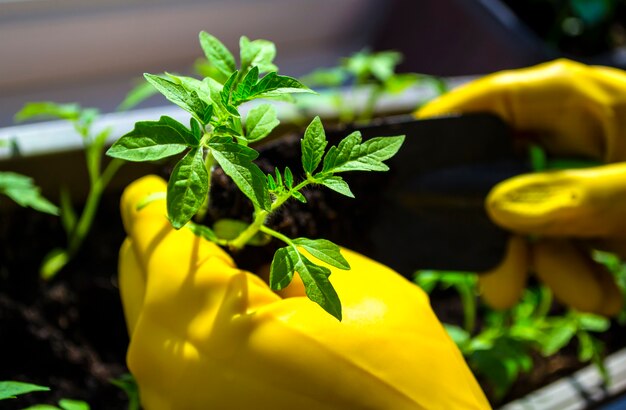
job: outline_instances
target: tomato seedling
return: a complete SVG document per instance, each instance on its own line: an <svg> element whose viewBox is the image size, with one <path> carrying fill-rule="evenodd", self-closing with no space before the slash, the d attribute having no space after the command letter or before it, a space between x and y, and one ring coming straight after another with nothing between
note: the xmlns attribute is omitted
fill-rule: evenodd
<svg viewBox="0 0 626 410"><path fill-rule="evenodd" d="M448 87L445 81L438 77L415 73L396 73L397 66L403 59L402 54L396 51L389 50L377 52L362 50L344 58L334 67L317 69L301 78L302 83L312 87L322 87L331 90L327 94L330 103L338 111L340 123L367 122L373 118L377 103L384 94L398 95L417 84L424 84L434 89L436 95L440 95L448 91ZM308 108L308 102L300 99L301 106ZM364 91L365 98L357 92ZM359 103L352 101L356 97Z"/></svg>
<svg viewBox="0 0 626 410"><path fill-rule="evenodd" d="M52 213L60 215L63 227L67 236L67 246L63 248L56 248L52 250L45 256L40 269L40 275L45 279L51 279L73 258L80 248L90 230L105 188L124 162L116 159L109 162L106 166L102 167L102 158L106 140L110 133L110 129L105 129L99 132L93 131L93 124L99 115L98 109L90 108L83 108L76 104L59 104L51 102L33 102L25 105L15 116L17 122L33 119L59 119L71 122L83 142L90 187L85 206L78 217L72 206L71 196L67 188L62 189L60 195L60 210L52 207L36 195L32 188L20 197L36 199L35 205L42 207Z"/></svg>
<svg viewBox="0 0 626 410"><path fill-rule="evenodd" d="M350 269L337 245L327 240L302 238L292 239L266 226L268 219L290 198L306 203L302 190L309 185L322 185L345 196L354 197L348 185L338 174L349 171L385 171L389 168L383 163L398 151L405 136L376 137L364 141L357 130L327 150L328 143L321 120L317 116L308 126L301 141L301 158L305 178L298 182L289 168L266 175L254 162L259 154L251 145L267 137L279 123L276 109L271 103L260 103L251 108L244 119L241 110L243 103L263 99L284 99L295 93L314 93L295 78L277 74L274 63L275 46L267 40L251 40L243 36L240 41L240 60L238 69L233 54L215 37L203 31L199 36L201 47L214 70L213 75L199 79L166 73L162 75L144 74L146 80L170 101L191 114L189 127L165 115L157 121L137 122L134 129L115 142L107 152L109 156L130 161L152 161L183 154L169 177L166 199L168 217L174 228L190 227L197 234L233 250L241 249L261 233L282 241L287 245L276 251L270 269L269 285L272 289L279 290L287 286L297 271L304 283L307 296L340 321L342 316L340 301L329 280L330 270L311 261L301 250L306 250L312 257L341 269ZM209 205L211 173L214 166L220 166L254 206L252 223L242 226L233 237L224 238L208 227L195 224L191 220L197 215L202 215Z"/></svg>

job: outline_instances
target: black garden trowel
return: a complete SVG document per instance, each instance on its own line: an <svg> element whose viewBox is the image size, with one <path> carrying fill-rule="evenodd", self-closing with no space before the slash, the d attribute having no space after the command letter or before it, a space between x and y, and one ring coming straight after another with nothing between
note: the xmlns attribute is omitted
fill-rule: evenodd
<svg viewBox="0 0 626 410"><path fill-rule="evenodd" d="M377 211L367 222L373 224L369 238L364 238L369 247L366 251L368 255L407 276L419 269L447 270L481 272L493 268L502 260L509 233L492 223L486 213L484 206L485 197L494 185L512 176L532 171L526 155L516 152L508 125L497 117L485 113L450 117L420 120L404 117L394 117L359 128L364 138L379 136L406 135L405 142L396 156L385 162L391 167L385 177L385 183L375 187L376 192L355 191L356 200L376 196Z"/></svg>

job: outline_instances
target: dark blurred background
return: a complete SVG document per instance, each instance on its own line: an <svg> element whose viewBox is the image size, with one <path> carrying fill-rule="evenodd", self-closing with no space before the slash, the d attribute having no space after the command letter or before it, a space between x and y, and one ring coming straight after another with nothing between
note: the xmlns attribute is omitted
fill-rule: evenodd
<svg viewBox="0 0 626 410"><path fill-rule="evenodd" d="M332 66L342 57L365 48L376 50L395 49L406 56L399 70L451 77L484 74L497 70L527 66L559 57L566 57L589 63L626 67L626 0L248 0L0 0L0 127L11 125L13 116L26 101L78 102L111 113L143 73L168 71L189 74L195 60L202 55L197 39L198 31L204 30L218 37L235 51L240 35L273 40L278 48L277 62L283 74L299 76L319 67ZM162 99L150 99L143 106L164 104Z"/></svg>

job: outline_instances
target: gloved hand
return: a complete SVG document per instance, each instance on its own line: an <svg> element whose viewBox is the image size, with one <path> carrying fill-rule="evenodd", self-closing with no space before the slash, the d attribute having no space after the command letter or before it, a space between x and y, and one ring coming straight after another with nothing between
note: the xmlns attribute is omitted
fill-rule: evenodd
<svg viewBox="0 0 626 410"><path fill-rule="evenodd" d="M494 222L517 234L509 242L507 255L499 267L480 276L482 292L486 302L497 308L509 308L517 302L525 286L527 272L531 270L550 287L557 299L579 310L608 315L616 315L622 307L622 296L609 271L592 260L589 249L609 250L626 258L626 162L626 133L626 73L614 68L591 66L562 59L529 68L498 72L469 83L427 104L416 112L419 119L456 113L487 112L495 113L508 122L521 140L531 140L543 147L551 156L564 158L581 157L614 164L582 169L542 172L515 177L494 186L486 201L487 211ZM527 234L532 235L533 241L527 241Z"/></svg>
<svg viewBox="0 0 626 410"><path fill-rule="evenodd" d="M148 410L171 409L351 409L488 409L489 405L458 350L434 315L424 292L388 268L351 251L341 250L353 269L347 271L332 269L330 279L342 302L343 322L338 321L304 296L302 285L297 280L284 290L284 298L275 293L257 276L237 268L230 257L218 246L197 237L188 229L174 230L167 219L164 200L155 201L138 211L137 204L149 194L166 190L165 181L149 175L131 184L123 194L121 206L123 221L128 236L120 252L120 288L130 339L127 362L139 385L143 406Z"/></svg>

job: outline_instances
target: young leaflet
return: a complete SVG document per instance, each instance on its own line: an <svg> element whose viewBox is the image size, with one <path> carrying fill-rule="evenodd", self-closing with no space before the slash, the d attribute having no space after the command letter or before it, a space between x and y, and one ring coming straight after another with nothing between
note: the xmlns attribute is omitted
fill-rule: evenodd
<svg viewBox="0 0 626 410"><path fill-rule="evenodd" d="M259 233L279 239L287 245L276 252L270 271L270 287L278 291L288 285L297 271L302 279L309 298L340 320L342 316L340 301L329 280L330 269L313 263L302 250L312 257L340 269L350 269L347 261L342 257L338 246L327 240L301 238L291 239L265 225L268 217L290 198L306 202L301 190L311 184L323 185L344 195L353 196L346 182L337 174L348 171L384 171L389 168L382 162L396 154L405 136L371 138L363 143L359 132L354 132L326 152L327 141L321 121L317 116L307 128L302 141L302 162L306 178L297 184L289 167L281 173L277 167L274 175L266 175L254 162L260 154L248 144L262 140L279 124L275 107L268 103L257 104L243 119L239 110L242 104L254 100L270 98L284 98L294 93L310 93L314 92L294 78L278 75L272 61L276 53L274 45L266 40L250 40L243 36L240 41L240 68L236 68L235 58L219 40L204 32L200 32L200 44L216 75L199 79L168 74L160 76L145 73L145 79L169 100L191 114L190 127L186 126L167 116L155 121L138 122L133 130L119 139L106 153L111 156L131 161L151 161L182 154L169 179L166 198L168 217L176 230L188 226L197 234L236 251L258 238ZM219 165L254 206L253 222L238 230L237 236L221 237L208 227L189 223L198 214L202 214L208 205L211 169L215 165Z"/></svg>

